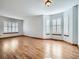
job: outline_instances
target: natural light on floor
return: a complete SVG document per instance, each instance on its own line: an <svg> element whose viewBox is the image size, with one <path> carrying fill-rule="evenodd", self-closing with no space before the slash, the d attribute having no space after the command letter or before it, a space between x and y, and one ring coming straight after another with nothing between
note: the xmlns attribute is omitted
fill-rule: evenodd
<svg viewBox="0 0 79 59"><path fill-rule="evenodd" d="M53 45L49 43L48 43L46 44L45 45L45 58L43 59L53 59L51 58L61 59L62 55L62 51L61 53L62 49L61 45L55 44Z"/></svg>
<svg viewBox="0 0 79 59"><path fill-rule="evenodd" d="M10 51L15 52L16 48L17 50L18 44L18 40L11 40L10 42L6 42L8 41L3 42L3 52L9 52Z"/></svg>

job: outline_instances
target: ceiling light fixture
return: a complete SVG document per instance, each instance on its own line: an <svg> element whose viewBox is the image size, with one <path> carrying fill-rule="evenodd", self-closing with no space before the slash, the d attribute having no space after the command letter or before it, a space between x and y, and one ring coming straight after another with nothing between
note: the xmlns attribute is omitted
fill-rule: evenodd
<svg viewBox="0 0 79 59"><path fill-rule="evenodd" d="M45 4L48 8L52 3L52 1L51 0L47 0L45 3Z"/></svg>

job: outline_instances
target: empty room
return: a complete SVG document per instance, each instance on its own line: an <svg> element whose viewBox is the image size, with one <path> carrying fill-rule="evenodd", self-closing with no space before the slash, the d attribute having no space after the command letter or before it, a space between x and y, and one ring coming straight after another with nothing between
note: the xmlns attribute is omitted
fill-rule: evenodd
<svg viewBox="0 0 79 59"><path fill-rule="evenodd" d="M0 59L79 59L79 0L0 0Z"/></svg>

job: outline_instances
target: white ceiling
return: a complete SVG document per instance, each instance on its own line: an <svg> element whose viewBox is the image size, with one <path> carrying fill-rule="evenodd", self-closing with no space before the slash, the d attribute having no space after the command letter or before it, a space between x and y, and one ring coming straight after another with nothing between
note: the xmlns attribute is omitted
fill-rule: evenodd
<svg viewBox="0 0 79 59"><path fill-rule="evenodd" d="M0 0L0 14L1 16L5 16L10 17L17 18L21 19L27 16L37 15L41 15L52 14L59 13L64 11L75 5L79 2L79 0L53 0L53 4L49 7L46 7L44 4L44 0Z"/></svg>

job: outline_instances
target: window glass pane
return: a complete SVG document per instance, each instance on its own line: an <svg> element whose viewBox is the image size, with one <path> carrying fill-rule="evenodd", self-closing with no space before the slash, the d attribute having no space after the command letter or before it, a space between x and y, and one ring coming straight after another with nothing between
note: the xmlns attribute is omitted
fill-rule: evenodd
<svg viewBox="0 0 79 59"><path fill-rule="evenodd" d="M56 19L53 19L52 21L52 25L56 25Z"/></svg>
<svg viewBox="0 0 79 59"><path fill-rule="evenodd" d="M50 26L48 26L50 25L46 26L46 32L47 34L50 33Z"/></svg>
<svg viewBox="0 0 79 59"><path fill-rule="evenodd" d="M4 29L4 32L7 32L7 29Z"/></svg>
<svg viewBox="0 0 79 59"><path fill-rule="evenodd" d="M16 32L18 32L18 28L16 28Z"/></svg>
<svg viewBox="0 0 79 59"><path fill-rule="evenodd" d="M50 32L50 19L46 19L45 24L45 28L46 26L45 30L46 34L49 34ZM18 26L17 25L17 27L18 27Z"/></svg>
<svg viewBox="0 0 79 59"><path fill-rule="evenodd" d="M61 34L61 26L57 26L57 33L60 34Z"/></svg>
<svg viewBox="0 0 79 59"><path fill-rule="evenodd" d="M48 19L46 19L46 25L50 25L50 20Z"/></svg>
<svg viewBox="0 0 79 59"><path fill-rule="evenodd" d="M16 23L16 32L18 32L18 23Z"/></svg>
<svg viewBox="0 0 79 59"><path fill-rule="evenodd" d="M57 20L57 25L61 25L61 18L60 18L58 19Z"/></svg>
<svg viewBox="0 0 79 59"><path fill-rule="evenodd" d="M8 32L11 32L11 27L9 27L8 30Z"/></svg>
<svg viewBox="0 0 79 59"><path fill-rule="evenodd" d="M4 32L8 32L8 30L6 26L4 28Z"/></svg>
<svg viewBox="0 0 79 59"><path fill-rule="evenodd" d="M18 23L16 23L16 27L18 27Z"/></svg>
<svg viewBox="0 0 79 59"><path fill-rule="evenodd" d="M15 27L13 25L12 30L12 32L15 32Z"/></svg>
<svg viewBox="0 0 79 59"><path fill-rule="evenodd" d="M16 26L16 25L17 24L12 22L12 25L13 27Z"/></svg>
<svg viewBox="0 0 79 59"><path fill-rule="evenodd" d="M4 32L7 32L7 28L4 28Z"/></svg>
<svg viewBox="0 0 79 59"><path fill-rule="evenodd" d="M67 35L69 34L69 20L68 19L64 19L64 34Z"/></svg>
<svg viewBox="0 0 79 59"><path fill-rule="evenodd" d="M6 25L4 28L5 29L7 29Z"/></svg>
<svg viewBox="0 0 79 59"><path fill-rule="evenodd" d="M7 22L5 20L4 25L5 28L7 26Z"/></svg>
<svg viewBox="0 0 79 59"><path fill-rule="evenodd" d="M4 31L5 33L8 32L7 25L8 25L6 21L4 23Z"/></svg>
<svg viewBox="0 0 79 59"><path fill-rule="evenodd" d="M56 34L56 26L53 26L53 30L52 28L53 34Z"/></svg>
<svg viewBox="0 0 79 59"><path fill-rule="evenodd" d="M52 34L56 34L56 19L53 19L52 22Z"/></svg>
<svg viewBox="0 0 79 59"><path fill-rule="evenodd" d="M7 23L10 28L11 26L11 22L9 22Z"/></svg>
<svg viewBox="0 0 79 59"><path fill-rule="evenodd" d="M61 18L58 18L57 21L57 33L60 34L61 34Z"/></svg>

